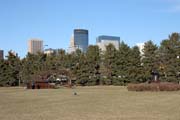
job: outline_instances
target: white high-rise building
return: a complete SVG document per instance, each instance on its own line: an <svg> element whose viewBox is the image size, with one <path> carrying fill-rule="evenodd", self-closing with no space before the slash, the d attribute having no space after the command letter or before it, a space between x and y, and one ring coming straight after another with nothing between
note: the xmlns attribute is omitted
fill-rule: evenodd
<svg viewBox="0 0 180 120"><path fill-rule="evenodd" d="M68 53L71 53L76 51L76 49L78 49L75 44L74 39L74 37L73 34L70 40L70 45L68 49Z"/></svg>

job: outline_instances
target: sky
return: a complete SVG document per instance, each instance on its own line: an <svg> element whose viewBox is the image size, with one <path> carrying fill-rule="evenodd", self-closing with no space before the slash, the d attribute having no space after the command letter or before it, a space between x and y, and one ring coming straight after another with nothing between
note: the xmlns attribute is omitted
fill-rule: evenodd
<svg viewBox="0 0 180 120"><path fill-rule="evenodd" d="M6 55L9 50L17 52L20 57L25 57L27 53L28 47L27 43L29 39L34 38L38 38L44 41L45 48L55 48L53 49L62 48L67 50L70 43L70 39L72 35L73 29L80 28L89 30L89 44L96 45L96 37L100 35L104 35L119 36L124 42L130 46L134 46L138 43L147 42L145 41L152 40L155 44L159 45L162 40L168 38L168 35L174 32L180 32L180 0L0 0L0 49L4 50Z"/></svg>

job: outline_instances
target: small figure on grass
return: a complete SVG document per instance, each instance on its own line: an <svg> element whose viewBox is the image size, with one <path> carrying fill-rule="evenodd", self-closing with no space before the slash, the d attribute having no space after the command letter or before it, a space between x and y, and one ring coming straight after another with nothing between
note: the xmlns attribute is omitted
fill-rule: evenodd
<svg viewBox="0 0 180 120"><path fill-rule="evenodd" d="M152 70L151 74L152 76L151 82L155 83L159 83L160 82L159 79L159 72L156 70Z"/></svg>
<svg viewBox="0 0 180 120"><path fill-rule="evenodd" d="M73 85L72 90L73 88L73 95L77 95L77 92L75 91L76 87L76 85Z"/></svg>
<svg viewBox="0 0 180 120"><path fill-rule="evenodd" d="M73 95L77 95L76 91L75 93L74 91Z"/></svg>
<svg viewBox="0 0 180 120"><path fill-rule="evenodd" d="M32 89L35 89L35 84L36 83L32 82L32 87L31 85Z"/></svg>

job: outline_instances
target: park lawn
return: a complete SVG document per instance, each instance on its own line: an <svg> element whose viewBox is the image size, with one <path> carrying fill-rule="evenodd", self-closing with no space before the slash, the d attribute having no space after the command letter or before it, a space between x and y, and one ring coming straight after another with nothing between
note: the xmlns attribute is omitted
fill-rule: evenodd
<svg viewBox="0 0 180 120"><path fill-rule="evenodd" d="M127 91L126 87L106 86L96 86L94 87L78 87L74 89L64 88L57 89L35 90L28 90L21 88L0 88L0 120L180 120L180 91L176 92L133 92ZM72 94L77 91L77 95Z"/></svg>

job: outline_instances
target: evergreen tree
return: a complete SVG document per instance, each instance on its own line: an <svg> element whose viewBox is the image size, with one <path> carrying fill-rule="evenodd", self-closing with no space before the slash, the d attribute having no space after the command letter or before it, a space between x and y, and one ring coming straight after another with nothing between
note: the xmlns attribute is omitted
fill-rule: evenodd
<svg viewBox="0 0 180 120"><path fill-rule="evenodd" d="M103 70L104 74L102 74L103 78L102 79L104 84L111 85L112 85L114 80L112 79L116 79L116 75L115 71L116 67L117 53L117 51L115 47L113 46L115 45L110 44L106 46L106 50L104 54L102 60L103 58L103 62L101 66L103 69L100 70Z"/></svg>
<svg viewBox="0 0 180 120"><path fill-rule="evenodd" d="M25 85L27 82L32 80L32 75L37 74L39 74L37 73L45 70L48 69L45 63L46 61L46 55L42 53L34 54L28 53L26 57L26 59L25 57L22 61L22 72L21 70L22 81Z"/></svg>
<svg viewBox="0 0 180 120"><path fill-rule="evenodd" d="M80 50L76 50L75 56L76 54L77 58L79 58L77 61L75 68L74 67L74 72L73 72L76 76L76 83L81 85L84 86L88 84L89 79L89 75L88 71L89 72L87 59L84 53L83 54Z"/></svg>
<svg viewBox="0 0 180 120"><path fill-rule="evenodd" d="M130 68L132 67L131 64L131 57L130 59L131 55L130 57L131 53L131 50L129 46L123 42L121 42L119 48L117 56L115 59L115 70L114 68L115 76L116 76L113 82L115 86L116 85L125 85L130 82Z"/></svg>
<svg viewBox="0 0 180 120"><path fill-rule="evenodd" d="M99 47L97 46L91 46L93 45L89 46L86 54L87 60L89 77L90 78L88 82L88 85L95 85L100 84L100 54Z"/></svg>
<svg viewBox="0 0 180 120"><path fill-rule="evenodd" d="M58 55L56 57L56 64L57 70L64 69L66 65L66 63L65 65L66 61L65 57L66 59L66 54L65 50L61 49L59 50L58 51Z"/></svg>
<svg viewBox="0 0 180 120"><path fill-rule="evenodd" d="M8 68L7 62L4 60L0 60L0 86L5 86L6 85L8 81L7 78L8 78L6 72Z"/></svg>
<svg viewBox="0 0 180 120"><path fill-rule="evenodd" d="M160 51L159 49L160 53L160 58L161 64L160 68L162 80L165 81L174 82L178 82L180 78L179 77L180 65L180 61L179 57L180 53L180 35L177 33L172 33L169 37L169 39L164 40L161 42Z"/></svg>
<svg viewBox="0 0 180 120"><path fill-rule="evenodd" d="M141 62L141 55L138 47L136 46L131 49L130 59L129 63L130 61L129 72L129 78L130 82L137 83L144 82L142 74L143 74Z"/></svg>
<svg viewBox="0 0 180 120"><path fill-rule="evenodd" d="M158 69L158 61L157 52L158 48L152 41L148 41L147 43L146 41L143 51L144 52L142 60L143 68L144 74L143 72L144 76L144 81L151 80L152 80L151 76L152 71L157 71Z"/></svg>
<svg viewBox="0 0 180 120"><path fill-rule="evenodd" d="M16 54L11 51L8 52L7 60L5 60L6 67L5 68L7 69L4 69L4 79L6 79L6 85L15 86L17 86L19 83L20 76L19 75L21 66L20 61L20 59L17 54Z"/></svg>

